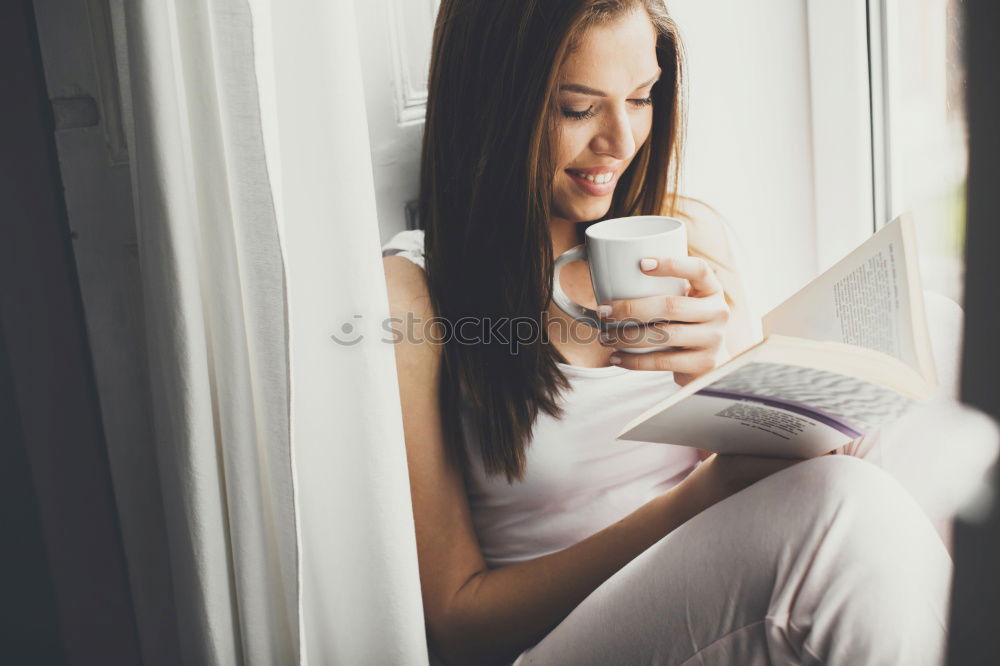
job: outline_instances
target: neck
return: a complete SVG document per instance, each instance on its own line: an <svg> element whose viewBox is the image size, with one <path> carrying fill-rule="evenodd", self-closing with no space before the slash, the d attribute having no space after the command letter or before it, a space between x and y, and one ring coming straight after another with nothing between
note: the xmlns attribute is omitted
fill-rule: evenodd
<svg viewBox="0 0 1000 666"><path fill-rule="evenodd" d="M552 238L554 257L557 257L578 244L577 227L578 223L559 217L553 216L550 221L549 227Z"/></svg>

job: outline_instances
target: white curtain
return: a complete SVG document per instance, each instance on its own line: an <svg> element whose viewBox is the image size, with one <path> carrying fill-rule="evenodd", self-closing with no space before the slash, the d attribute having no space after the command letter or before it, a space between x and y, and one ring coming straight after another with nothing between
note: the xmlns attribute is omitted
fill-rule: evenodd
<svg viewBox="0 0 1000 666"><path fill-rule="evenodd" d="M378 336L387 311L352 1L343 0L112 0L140 253L158 462L162 481L181 654L186 664L422 664L427 658L393 349ZM350 345L335 344L330 334L343 335L347 324L358 341Z"/></svg>

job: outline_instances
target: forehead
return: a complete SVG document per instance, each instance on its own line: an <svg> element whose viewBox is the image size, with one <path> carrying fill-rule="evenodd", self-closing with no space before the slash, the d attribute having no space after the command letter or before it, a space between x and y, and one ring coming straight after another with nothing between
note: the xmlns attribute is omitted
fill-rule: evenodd
<svg viewBox="0 0 1000 666"><path fill-rule="evenodd" d="M656 46L657 33L647 14L641 9L588 28L577 40L576 48L567 56L560 70L560 83L572 83L583 84L609 91L629 91L633 87L646 80L657 71Z"/></svg>

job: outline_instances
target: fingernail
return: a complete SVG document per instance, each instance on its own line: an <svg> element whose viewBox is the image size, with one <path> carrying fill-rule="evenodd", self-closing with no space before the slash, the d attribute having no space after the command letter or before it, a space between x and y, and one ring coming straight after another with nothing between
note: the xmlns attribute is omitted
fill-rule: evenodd
<svg viewBox="0 0 1000 666"><path fill-rule="evenodd" d="M617 365L621 364L622 360L620 356L618 355L612 355L609 360L612 365Z"/></svg>
<svg viewBox="0 0 1000 666"><path fill-rule="evenodd" d="M655 269L658 265L658 261L653 258L643 258L640 262L641 270L647 271Z"/></svg>
<svg viewBox="0 0 1000 666"><path fill-rule="evenodd" d="M608 305L600 305L597 310L599 316L603 318L609 317L612 311L612 307Z"/></svg>

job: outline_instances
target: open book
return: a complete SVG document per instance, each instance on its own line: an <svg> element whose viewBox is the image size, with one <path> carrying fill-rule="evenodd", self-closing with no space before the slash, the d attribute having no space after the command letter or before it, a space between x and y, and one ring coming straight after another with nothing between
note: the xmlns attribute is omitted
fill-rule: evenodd
<svg viewBox="0 0 1000 666"><path fill-rule="evenodd" d="M637 417L620 431L616 439L685 445L721 453L737 453L806 458L825 454L900 416L908 408L931 397L938 383L929 339L918 266L915 232L910 216L902 216L884 227L843 259L765 316L763 320L764 340L692 382Z"/></svg>

